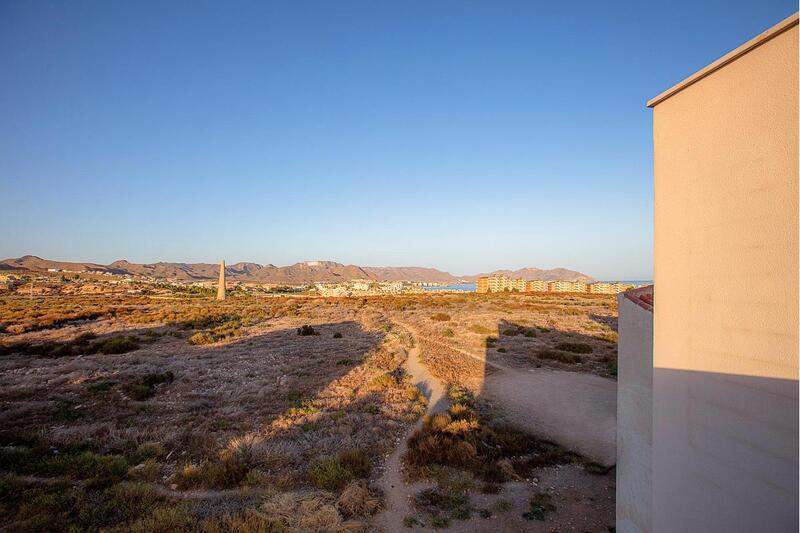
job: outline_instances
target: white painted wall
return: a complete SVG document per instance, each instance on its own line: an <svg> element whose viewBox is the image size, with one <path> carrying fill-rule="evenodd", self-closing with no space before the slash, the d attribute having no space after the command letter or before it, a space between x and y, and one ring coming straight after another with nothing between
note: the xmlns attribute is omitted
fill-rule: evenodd
<svg viewBox="0 0 800 533"><path fill-rule="evenodd" d="M646 533L652 531L651 505L652 501L652 477L651 472L652 450L652 396L653 374L653 314L620 294L619 299L619 323L617 410L616 530L621 533Z"/></svg>

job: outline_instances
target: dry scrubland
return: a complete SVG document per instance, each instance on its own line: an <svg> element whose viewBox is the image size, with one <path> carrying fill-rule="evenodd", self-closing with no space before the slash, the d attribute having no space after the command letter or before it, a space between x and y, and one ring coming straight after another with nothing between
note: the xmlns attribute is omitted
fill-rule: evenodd
<svg viewBox="0 0 800 533"><path fill-rule="evenodd" d="M410 348L417 346L429 370L451 386L452 405L448 413L431 417L409 441L405 477L436 481L415 499L416 515L407 517L405 526L444 527L466 518L511 515L534 524L588 510L571 498L569 507L560 509L558 488L543 487L523 503L502 499L504 487L528 478L553 478L549 469L565 467L592 470L592 466L574 453L495 421L500 412L481 404L481 378L492 368L479 360L522 368L540 365L613 376L616 362L615 298L541 295L430 295L344 299L235 297L223 302L183 296L167 298L115 295L62 294L39 298L0 294L0 528L12 531L75 530L193 531L359 531L369 528L384 499L373 487L385 458L425 410L426 401L401 368ZM475 506L487 494L496 494L492 509ZM608 473L597 471L602 483L612 483Z"/></svg>

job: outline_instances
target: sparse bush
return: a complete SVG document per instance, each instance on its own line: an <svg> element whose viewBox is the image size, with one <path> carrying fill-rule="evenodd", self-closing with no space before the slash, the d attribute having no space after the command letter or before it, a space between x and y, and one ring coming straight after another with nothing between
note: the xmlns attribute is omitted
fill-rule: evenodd
<svg viewBox="0 0 800 533"><path fill-rule="evenodd" d="M74 421L81 417L81 413L75 410L75 401L64 399L55 400L54 411L54 415L57 419L65 421Z"/></svg>
<svg viewBox="0 0 800 533"><path fill-rule="evenodd" d="M437 313L431 316L431 320L438 321L444 321L442 322L450 321L451 319L450 315L449 315L445 313Z"/></svg>
<svg viewBox="0 0 800 533"><path fill-rule="evenodd" d="M357 478L368 478L371 471L371 464L368 456L363 450L353 448L341 451L337 456L339 462Z"/></svg>
<svg viewBox="0 0 800 533"><path fill-rule="evenodd" d="M489 328L477 324L473 324L475 325L470 326L469 331L473 332L478 334L485 335L492 333L493 330Z"/></svg>
<svg viewBox="0 0 800 533"><path fill-rule="evenodd" d="M42 472L52 475L63 475L79 479L120 479L127 473L128 464L124 457L117 455L100 455L89 451L78 454L65 454L53 456L43 461Z"/></svg>
<svg viewBox="0 0 800 533"><path fill-rule="evenodd" d="M159 464L153 459L148 459L144 462L139 464L128 469L127 475L131 479L149 482L154 482L157 480L159 472Z"/></svg>
<svg viewBox="0 0 800 533"><path fill-rule="evenodd" d="M106 392L116 385L116 381L98 381L100 382L91 383L87 385L87 391L91 394L98 394Z"/></svg>
<svg viewBox="0 0 800 533"><path fill-rule="evenodd" d="M594 352L590 345L583 343L579 343L564 342L557 344L555 349L574 353L587 354Z"/></svg>
<svg viewBox="0 0 800 533"><path fill-rule="evenodd" d="M521 515L527 520L531 520L544 521L547 515L557 509L553 503L550 495L546 493L538 493L529 499L529 509Z"/></svg>
<svg viewBox="0 0 800 533"><path fill-rule="evenodd" d="M295 406L291 408L287 411L287 415L293 417L305 416L313 414L319 411L314 405L314 401L311 399L300 399L295 402Z"/></svg>
<svg viewBox="0 0 800 533"><path fill-rule="evenodd" d="M497 483L517 479L532 468L580 461L580 457L548 441L539 439L512 426L501 424L489 425L482 421L474 409L463 403L456 403L445 413L436 414L426 418L422 428L411 436L403 459L412 477L424 477L426 471L430 472L432 467L448 467L472 472L486 482Z"/></svg>
<svg viewBox="0 0 800 533"><path fill-rule="evenodd" d="M173 482L177 485L179 489L184 490L199 487L202 482L202 476L200 467L193 464L186 464L174 473Z"/></svg>
<svg viewBox="0 0 800 533"><path fill-rule="evenodd" d="M202 331L193 334L188 340L189 344L196 345L204 345L211 344L215 342L214 336L210 332L206 331Z"/></svg>
<svg viewBox="0 0 800 533"><path fill-rule="evenodd" d="M126 353L131 351L138 350L140 346L136 338L131 336L125 336L121 337L114 337L104 340L97 341L92 344L93 349L104 354L119 354Z"/></svg>
<svg viewBox="0 0 800 533"><path fill-rule="evenodd" d="M369 486L365 480L352 481L347 485L337 500L336 507L343 516L348 517L358 516L364 517L373 515L380 510L382 506L380 498L370 490Z"/></svg>
<svg viewBox="0 0 800 533"><path fill-rule="evenodd" d="M0 344L0 355L16 353L49 358L56 358L100 353L107 354L121 354L140 349L136 337L126 336L113 337L91 341L96 338L94 334L85 333L80 335L71 341L63 343L55 342L46 342L34 344L26 342L7 344Z"/></svg>
<svg viewBox="0 0 800 533"><path fill-rule="evenodd" d="M536 356L541 359L552 360L567 364L576 364L582 362L582 358L578 355L557 350L547 349L543 349L536 352Z"/></svg>
<svg viewBox="0 0 800 533"><path fill-rule="evenodd" d="M148 459L160 459L166 455L163 445L161 443L149 441L150 442L145 442L138 446L135 452L129 456L132 462L140 462L145 461Z"/></svg>
<svg viewBox="0 0 800 533"><path fill-rule="evenodd" d="M382 389L389 389L394 387L398 384L394 376L390 373L386 373L375 377L370 384L375 388Z"/></svg>
<svg viewBox="0 0 800 533"><path fill-rule="evenodd" d="M430 521L431 527L435 529L444 529L449 527L450 523L448 517L438 516L433 516Z"/></svg>
<svg viewBox="0 0 800 533"><path fill-rule="evenodd" d="M451 338L454 337L454 332L451 328L447 328L442 332L442 336L445 337Z"/></svg>
<svg viewBox="0 0 800 533"><path fill-rule="evenodd" d="M171 383L174 379L174 375L171 370L163 373L152 373L144 375L133 382L125 385L124 388L126 394L135 400L142 401L150 398L155 394L155 390L158 385Z"/></svg>
<svg viewBox="0 0 800 533"><path fill-rule="evenodd" d="M497 337L491 336L489 336L484 339L484 346L487 348L491 348L496 346L497 341Z"/></svg>
<svg viewBox="0 0 800 533"><path fill-rule="evenodd" d="M496 509L501 512L506 512L512 509L513 505L511 501L503 498L500 498L496 503Z"/></svg>
<svg viewBox="0 0 800 533"><path fill-rule="evenodd" d="M308 325L304 325L297 329L297 334L301 336L308 336L317 335L317 333L312 326Z"/></svg>
<svg viewBox="0 0 800 533"><path fill-rule="evenodd" d="M251 487L264 487L268 485L270 481L270 476L260 470L256 469L251 469L245 477L243 481L244 485Z"/></svg>

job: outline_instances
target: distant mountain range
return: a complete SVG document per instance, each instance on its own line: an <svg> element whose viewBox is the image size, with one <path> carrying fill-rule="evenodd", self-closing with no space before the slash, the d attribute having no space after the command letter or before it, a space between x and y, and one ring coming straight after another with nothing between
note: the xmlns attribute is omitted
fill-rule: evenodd
<svg viewBox="0 0 800 533"><path fill-rule="evenodd" d="M550 269L524 268L516 271L500 270L489 273L467 276L456 276L433 268L413 267L364 267L327 261L308 261L282 267L245 262L226 265L226 274L230 280L285 284L298 284L314 282L339 282L354 279L368 279L378 281L406 281L452 283L460 280L473 281L481 276L501 275L525 279L595 281L595 278L582 273L562 268ZM45 271L52 269L75 271L99 271L122 275L128 274L180 281L200 281L217 279L219 265L211 263L172 263L162 262L147 264L139 264L120 259L108 265L86 262L66 262L49 260L30 255L21 257L0 261L0 270L18 269L34 271Z"/></svg>

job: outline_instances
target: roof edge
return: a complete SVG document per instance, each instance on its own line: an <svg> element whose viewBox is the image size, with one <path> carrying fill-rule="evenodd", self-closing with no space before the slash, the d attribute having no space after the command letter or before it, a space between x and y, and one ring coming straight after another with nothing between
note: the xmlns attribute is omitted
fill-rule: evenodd
<svg viewBox="0 0 800 533"><path fill-rule="evenodd" d="M759 46L774 38L798 24L799 17L799 13L794 13L755 37L715 61L653 98L646 103L647 107L652 108L667 99L718 70Z"/></svg>
<svg viewBox="0 0 800 533"><path fill-rule="evenodd" d="M654 301L654 285L644 286L630 289L622 293L622 296L642 308L652 313L654 309L655 302Z"/></svg>

